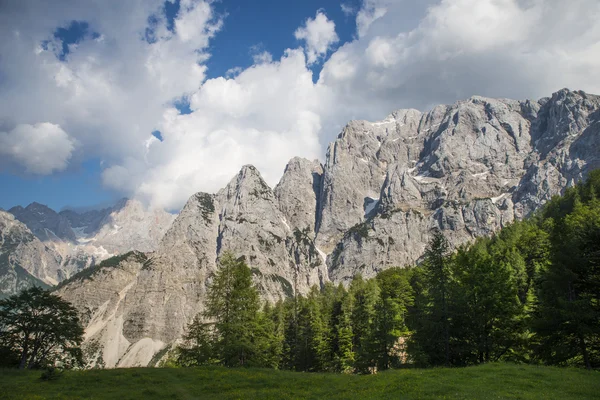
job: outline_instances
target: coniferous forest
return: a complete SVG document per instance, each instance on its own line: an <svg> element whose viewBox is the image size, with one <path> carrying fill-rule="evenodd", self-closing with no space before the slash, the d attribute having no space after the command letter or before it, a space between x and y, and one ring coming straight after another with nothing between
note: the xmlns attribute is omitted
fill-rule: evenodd
<svg viewBox="0 0 600 400"><path fill-rule="evenodd" d="M600 188L600 171L594 171L585 183L568 189L563 196L553 198L545 207L527 220L513 223L491 237L480 238L451 252L446 238L440 233L434 234L419 265L386 269L370 280L357 275L348 286L327 284L322 288L313 287L308 295L289 298L274 305L261 303L258 290L253 286L251 269L231 253L221 258L221 268L214 277L204 309L189 326L185 338L169 362L185 366L214 364L228 366L266 367L299 371L321 371L351 373L366 373L408 366L463 366L499 361L593 368L600 368Z"/></svg>

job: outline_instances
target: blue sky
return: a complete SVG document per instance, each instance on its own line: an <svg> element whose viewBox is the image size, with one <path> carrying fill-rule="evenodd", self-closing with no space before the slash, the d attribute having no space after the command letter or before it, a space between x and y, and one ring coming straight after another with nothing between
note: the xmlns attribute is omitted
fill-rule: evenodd
<svg viewBox="0 0 600 400"><path fill-rule="evenodd" d="M298 46L299 42L293 35L293 27L300 26L307 18L314 17L316 10L321 9L327 13L328 17L336 22L336 31L342 43L351 40L356 33L356 23L353 16L343 14L340 1L328 0L312 0L292 2L276 0L263 0L259 2L253 2L234 0L224 0L214 4L218 14L224 15L225 25L211 43L211 56L206 64L208 68L207 79L224 76L228 70L235 67L246 68L252 64L252 55L258 51L269 51L275 59L281 57L285 49ZM40 202L58 210L68 206L83 207L106 204L121 198L121 194L104 188L101 183L101 167L99 159L93 158L67 171L47 176L40 176L19 173L14 170L10 173L0 173L0 187L8 189L0 196L0 207L6 209L16 205L26 205L34 201ZM86 37L96 38L99 34L92 31L86 21L73 21L68 26L58 27L53 35L64 43L60 55L61 61L68 52L68 45L79 42ZM172 19L179 10L179 1L173 3L165 2L165 10L168 18ZM346 1L345 4L358 9L360 1ZM316 80L321 63L312 66ZM185 114L188 106L182 102L179 107ZM160 132L156 131L155 136L160 137Z"/></svg>
<svg viewBox="0 0 600 400"><path fill-rule="evenodd" d="M578 0L577 5L556 0L525 2L521 0L259 0L255 1L229 0L79 0L26 0L0 3L0 197L0 208L37 201L53 207L104 205L125 196L138 198L151 206L177 211L195 191L217 192L246 164L254 164L272 187L277 183L289 159L296 156L324 161L327 147L350 119L380 120L399 108L415 108L422 111L477 95L536 100L564 87L600 94L600 3L596 0Z"/></svg>
<svg viewBox="0 0 600 400"><path fill-rule="evenodd" d="M300 26L307 18L314 17L317 10L322 9L330 19L336 23L336 32L340 39L340 44L351 40L356 31L356 23L354 17L345 15L342 10L340 1L330 0L285 1L271 0L263 0L258 2L233 0L225 0L216 4L217 11L227 14L224 27L211 43L211 57L207 64L209 78L225 75L227 70L236 66L246 68L252 64L252 48L257 46L272 53L275 59L280 58L285 49L297 47L300 43L293 35L294 27ZM344 2L357 9L360 4L359 0ZM315 65L314 70L318 73L319 65Z"/></svg>

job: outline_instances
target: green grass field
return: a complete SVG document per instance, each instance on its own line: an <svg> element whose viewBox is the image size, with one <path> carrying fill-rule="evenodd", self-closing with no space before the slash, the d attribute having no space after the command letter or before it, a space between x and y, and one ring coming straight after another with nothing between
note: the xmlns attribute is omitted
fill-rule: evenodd
<svg viewBox="0 0 600 400"><path fill-rule="evenodd" d="M490 364L481 366L458 369L411 369L391 371L369 376L300 373L259 369L191 368L144 368L105 370L67 371L56 381L41 381L39 371L0 370L0 399L262 399L432 399L600 399L600 372L571 369L505 364Z"/></svg>

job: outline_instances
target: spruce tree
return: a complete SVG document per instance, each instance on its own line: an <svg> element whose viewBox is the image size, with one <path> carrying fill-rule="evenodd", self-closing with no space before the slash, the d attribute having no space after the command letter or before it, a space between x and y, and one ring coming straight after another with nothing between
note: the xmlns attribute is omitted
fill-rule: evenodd
<svg viewBox="0 0 600 400"><path fill-rule="evenodd" d="M460 365L496 361L505 356L510 356L520 349L520 340L524 331L524 308L518 296L520 277L513 274L515 270L524 271L524 262L517 250L513 249L502 257L493 258L490 254L497 245L496 241L486 238L477 240L471 247L459 249L453 263L453 313L452 326L453 364Z"/></svg>
<svg viewBox="0 0 600 400"><path fill-rule="evenodd" d="M357 275L350 284L350 292L353 297L353 305L351 317L353 336L353 347L355 355L355 371L362 373L372 373L376 365L377 356L376 355L377 350L374 346L374 335L376 307L379 297L379 290L376 280L363 280L362 276Z"/></svg>
<svg viewBox="0 0 600 400"><path fill-rule="evenodd" d="M337 299L332 310L331 317L332 329L331 352L333 356L333 370L344 373L352 372L354 367L355 355L353 348L353 331L351 317L352 315L353 301L352 295L340 284L337 290Z"/></svg>
<svg viewBox="0 0 600 400"><path fill-rule="evenodd" d="M412 337L412 344L413 352L417 357L417 362L422 364L437 365L450 365L450 326L451 322L450 311L450 297L452 281L449 252L449 245L443 234L438 231L433 236L425 252L424 258L419 275L421 288L420 297L417 301L418 309L414 311L418 314L413 318L415 322L415 331Z"/></svg>
<svg viewBox="0 0 600 400"><path fill-rule="evenodd" d="M237 259L230 253L224 253L221 258L220 265L208 289L204 312L188 328L187 341L181 351L182 355L181 362L190 363L190 355L197 354L196 363L201 364L214 361L227 367L244 366L264 366L265 359L264 354L265 349L264 338L265 333L264 322L261 324L259 296L257 289L253 286L250 268L241 259Z"/></svg>

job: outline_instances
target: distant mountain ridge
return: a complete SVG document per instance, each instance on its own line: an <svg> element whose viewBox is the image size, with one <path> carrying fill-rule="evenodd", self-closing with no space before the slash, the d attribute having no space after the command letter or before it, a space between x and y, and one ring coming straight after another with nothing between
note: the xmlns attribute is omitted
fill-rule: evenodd
<svg viewBox="0 0 600 400"><path fill-rule="evenodd" d="M33 285L47 287L55 283L52 277L59 268L62 260L60 255L37 239L25 225L17 220L12 214L0 210L0 298L16 293Z"/></svg>
<svg viewBox="0 0 600 400"><path fill-rule="evenodd" d="M153 252L145 257L130 255L111 268L99 268L87 279L73 281L60 288L59 293L78 307L86 323L86 347L93 355L91 364L106 367L148 365L160 351L180 338L187 324L202 308L206 290L223 251L231 251L248 262L264 299L272 300L306 291L327 281L346 283L358 272L367 278L391 266L401 266L418 262L433 231L443 230L454 247L482 235L488 235L538 209L548 199L586 177L588 172L600 167L600 97L566 89L538 101L521 101L475 97L423 113L416 110L398 110L380 122L351 121L329 147L325 164L298 158L291 159L277 187L269 188L255 167L247 165L217 194L197 193L191 197Z"/></svg>
<svg viewBox="0 0 600 400"><path fill-rule="evenodd" d="M82 270L98 263L107 258L133 250L148 252L155 250L160 240L176 216L160 210L149 210L136 200L122 199L112 207L82 212L64 210L58 213L47 206L35 202L25 207L17 206L7 210L42 244L38 248L48 250L54 253L58 265L43 263L32 272L32 276L49 285L54 285ZM8 288L5 294L11 294Z"/></svg>

